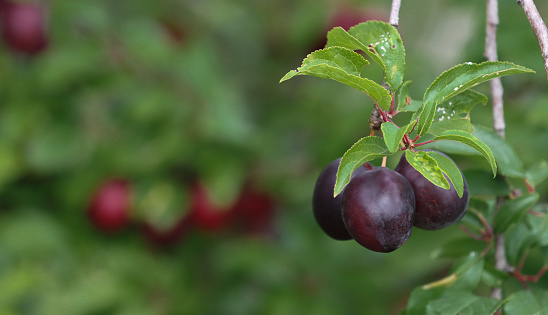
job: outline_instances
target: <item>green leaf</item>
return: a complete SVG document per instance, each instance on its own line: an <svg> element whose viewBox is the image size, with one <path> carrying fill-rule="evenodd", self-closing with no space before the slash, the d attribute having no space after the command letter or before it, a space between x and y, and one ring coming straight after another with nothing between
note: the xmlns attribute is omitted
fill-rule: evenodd
<svg viewBox="0 0 548 315"><path fill-rule="evenodd" d="M522 178L528 175L523 171L523 166L521 161L512 147L502 138L495 133L492 129L477 125L474 125L476 131L471 134L484 143L491 149L497 165L499 172L503 175L516 178ZM440 141L429 144L424 147L433 148L450 154L479 155L481 153L461 143ZM538 172L533 171L533 174L543 177L543 172L548 172L548 168L543 170L541 165L539 164Z"/></svg>
<svg viewBox="0 0 548 315"><path fill-rule="evenodd" d="M462 130L472 134L475 130L474 126L471 124L469 114L474 106L480 104L485 105L487 101L487 97L481 93L472 90L468 90L456 96L439 104L436 109L432 124L427 133L437 136L447 130Z"/></svg>
<svg viewBox="0 0 548 315"><path fill-rule="evenodd" d="M417 112L418 116L417 133L422 136L428 131L431 126L433 122L436 110L436 105L433 101L429 101L423 103Z"/></svg>
<svg viewBox="0 0 548 315"><path fill-rule="evenodd" d="M521 219L538 200L539 196L537 193L523 195L514 199L508 200L504 203L498 211L495 217L494 226L495 232L500 233L504 233L512 224L520 221Z"/></svg>
<svg viewBox="0 0 548 315"><path fill-rule="evenodd" d="M523 178L525 174L522 163L513 148L502 138L491 129L481 126L476 126L476 130L473 135L486 144L491 149L497 164L499 172L503 175L511 177Z"/></svg>
<svg viewBox="0 0 548 315"><path fill-rule="evenodd" d="M490 148L478 139L470 134L460 130L449 130L444 132L440 135L434 138L433 140L450 140L459 142L467 145L475 149L483 155L489 163L492 169L494 176L496 176L497 166L492 152Z"/></svg>
<svg viewBox="0 0 548 315"><path fill-rule="evenodd" d="M545 209L542 209L544 205L535 205L532 209L542 214L540 215L526 215L526 221L528 226L530 230L535 236L535 240L538 246L544 247L548 245L548 216Z"/></svg>
<svg viewBox="0 0 548 315"><path fill-rule="evenodd" d="M512 74L534 72L534 71L508 62L488 61L480 64L468 63L458 65L442 73L427 89L423 98L423 104L420 110L418 129L419 135L422 135L429 130L436 112L439 104L460 93L478 84L489 80L493 78Z"/></svg>
<svg viewBox="0 0 548 315"><path fill-rule="evenodd" d="M443 242L432 252L431 257L432 259L445 258L454 258L461 257L467 255L471 252L481 252L486 248L487 244L483 242L475 240L468 236L464 236L460 237L454 238Z"/></svg>
<svg viewBox="0 0 548 315"><path fill-rule="evenodd" d="M479 254L475 252L471 252L466 256L457 261L452 268L452 273L457 274L457 280L452 286L447 289L451 292L466 291L471 291L475 289L480 281L484 266L484 258Z"/></svg>
<svg viewBox="0 0 548 315"><path fill-rule="evenodd" d="M451 159L444 156L436 152L427 152L426 154L436 161L437 165L441 170L449 179L455 188L459 197L462 198L464 190L464 184L463 175L460 170Z"/></svg>
<svg viewBox="0 0 548 315"><path fill-rule="evenodd" d="M410 104L404 107L398 109L399 112L415 112L419 110L421 108L422 102L418 100L412 99L410 99ZM416 117L413 117L413 120L416 120Z"/></svg>
<svg viewBox="0 0 548 315"><path fill-rule="evenodd" d="M332 78L325 74L320 70L314 70L317 66L321 66L323 65L332 67L343 71L349 75L359 76L364 66L370 63L362 57L362 56L351 50L339 47L332 47L330 48L318 50L309 54L303 61L303 65L296 70L291 71L282 78L280 82L287 80L298 74L303 74L316 76L322 78Z"/></svg>
<svg viewBox="0 0 548 315"><path fill-rule="evenodd" d="M467 180L470 195L480 195L503 196L508 196L510 193L510 187L507 181L502 177L497 177L493 178L491 172L486 170L476 169L467 169L462 171L464 175Z"/></svg>
<svg viewBox="0 0 548 315"><path fill-rule="evenodd" d="M411 82L412 81L405 81L398 90L397 99L398 100L396 110L404 112L410 110L405 109L412 105L409 103L411 100L409 96L409 86Z"/></svg>
<svg viewBox="0 0 548 315"><path fill-rule="evenodd" d="M375 136L369 136L361 139L352 146L343 156L338 169L335 187L334 196L336 196L341 193L344 188L348 183L354 170L365 163L374 159L385 156L390 155L390 153L383 139Z"/></svg>
<svg viewBox="0 0 548 315"><path fill-rule="evenodd" d="M469 118L453 119L440 121L436 121L436 118L434 118L434 121L428 130L428 133L437 136L441 134L447 130L460 130L470 134L474 132L475 130L474 126L470 122Z"/></svg>
<svg viewBox="0 0 548 315"><path fill-rule="evenodd" d="M548 291L544 290L536 289L530 290L524 290L515 292L508 297L505 305L504 306L504 315L542 314L548 314Z"/></svg>
<svg viewBox="0 0 548 315"><path fill-rule="evenodd" d="M330 31L327 36L328 41L326 47L335 46L339 46L354 50L362 50L373 60L383 68L386 77L386 81L389 86L391 91L394 92L399 88L403 81L403 77L405 70L405 51L403 42L397 30L388 23L379 21L368 21L350 28L347 33L342 27L337 27Z"/></svg>
<svg viewBox="0 0 548 315"><path fill-rule="evenodd" d="M548 176L548 162L545 160L540 160L535 163L528 168L525 174L527 179L531 185L537 185L543 182Z"/></svg>
<svg viewBox="0 0 548 315"><path fill-rule="evenodd" d="M444 189L449 189L450 185L438 165L435 159L426 153L428 152L420 151L414 152L410 150L406 150L405 156L410 165L414 168L427 179L435 185Z"/></svg>
<svg viewBox="0 0 548 315"><path fill-rule="evenodd" d="M297 75L308 75L325 79L331 79L362 91L384 110L389 110L391 103L391 97L388 91L378 84L371 80L359 76L362 68L369 63L362 56L351 50L341 47L332 47L316 51L308 55L303 62L302 66L295 70L288 72L279 82L287 81Z"/></svg>
<svg viewBox="0 0 548 315"><path fill-rule="evenodd" d="M536 243L537 239L537 235L528 228L526 222L520 222L514 227L509 229L504 233L506 242L505 246L506 248L506 253L508 262L512 265L517 265L522 258L529 249Z"/></svg>
<svg viewBox="0 0 548 315"><path fill-rule="evenodd" d="M399 145L402 140L403 136L411 131L415 123L413 121L407 125L400 128L391 122L386 122L381 125L381 129L383 133L383 137L388 148L391 153L395 153L398 149Z"/></svg>
<svg viewBox="0 0 548 315"><path fill-rule="evenodd" d="M512 74L527 73L534 73L533 70L507 62L493 61L489 61L478 64L472 63L466 63L458 65L444 72L438 77L434 81L427 89L422 102L427 102L431 101L438 104L476 85L494 78Z"/></svg>
<svg viewBox="0 0 548 315"><path fill-rule="evenodd" d="M504 283L510 276L507 272L500 270L496 269L494 265L492 264L485 264L484 269L481 280L483 284L484 284L491 287L501 287Z"/></svg>
<svg viewBox="0 0 548 315"><path fill-rule="evenodd" d="M404 314L409 315L424 315L426 312L426 308L428 304L432 301L437 299L441 297L444 291L444 287L437 287L430 289L426 289L422 287L418 287L413 290L409 296L408 300Z"/></svg>
<svg viewBox="0 0 548 315"><path fill-rule="evenodd" d="M426 315L448 315L467 314L472 315L476 314L487 315L492 314L499 308L502 303L501 301L496 299L477 296L469 292L458 292L453 294L442 297L441 299L435 300L428 304L426 311Z"/></svg>

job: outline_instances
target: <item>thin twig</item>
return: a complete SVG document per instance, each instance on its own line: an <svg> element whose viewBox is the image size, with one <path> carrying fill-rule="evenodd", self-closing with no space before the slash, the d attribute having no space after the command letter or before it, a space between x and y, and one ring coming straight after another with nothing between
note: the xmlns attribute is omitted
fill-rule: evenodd
<svg viewBox="0 0 548 315"><path fill-rule="evenodd" d="M497 47L497 28L499 23L498 4L498 0L487 0L486 5L486 38L484 55L488 61L494 61L498 60ZM495 78L490 81L491 94L492 100L492 107L493 123L494 129L501 137L505 138L505 124L503 107L503 87L500 78ZM506 256L504 235L498 234L495 237L495 268L502 271L507 269L508 264ZM502 288L494 287L491 293L491 298L502 299ZM505 200L504 196L497 198L497 206L497 211Z"/></svg>
<svg viewBox="0 0 548 315"><path fill-rule="evenodd" d="M499 23L498 6L498 0L487 0L487 11L486 36L484 57L489 61L498 61L497 46L497 28ZM492 105L492 112L494 125L494 129L501 137L505 138L505 125L503 105L503 87L500 78L494 78L490 82Z"/></svg>
<svg viewBox="0 0 548 315"><path fill-rule="evenodd" d="M545 68L546 74L548 80L548 30L533 1L534 0L517 0L517 4L522 7L527 18L536 36L539 43Z"/></svg>
<svg viewBox="0 0 548 315"><path fill-rule="evenodd" d="M399 24L399 13L401 5L401 0L393 0L392 3L390 14L389 22L393 27L398 28Z"/></svg>

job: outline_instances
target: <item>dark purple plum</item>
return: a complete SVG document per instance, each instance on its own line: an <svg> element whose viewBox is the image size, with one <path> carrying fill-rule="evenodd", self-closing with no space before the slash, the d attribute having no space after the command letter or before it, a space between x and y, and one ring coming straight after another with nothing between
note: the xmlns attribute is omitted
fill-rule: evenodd
<svg viewBox="0 0 548 315"><path fill-rule="evenodd" d="M409 164L404 154L394 170L403 175L410 183L415 193L416 204L415 213L414 226L426 230L438 230L447 227L461 219L466 212L469 201L469 189L465 178L464 181L464 192L462 198L459 198L457 193L452 183L450 181L450 189L446 190L433 184ZM434 151L440 154L449 158L448 156L440 152ZM426 151L432 151L434 150L423 150Z"/></svg>
<svg viewBox="0 0 548 315"><path fill-rule="evenodd" d="M346 228L342 219L342 193L335 197L333 197L337 171L341 160L340 158L331 162L320 174L316 182L313 197L313 210L314 216L318 224L325 233L332 238L338 240L348 240L352 239ZM367 165L362 165L353 172L353 176L359 173L366 171L372 167L368 162Z"/></svg>
<svg viewBox="0 0 548 315"><path fill-rule="evenodd" d="M391 252L403 245L408 239L412 230L415 205L415 195L409 182L400 174L385 167L379 167L367 172L361 173L353 178L345 188L342 200L342 214L344 223L350 235L361 245L371 250L379 252Z"/></svg>

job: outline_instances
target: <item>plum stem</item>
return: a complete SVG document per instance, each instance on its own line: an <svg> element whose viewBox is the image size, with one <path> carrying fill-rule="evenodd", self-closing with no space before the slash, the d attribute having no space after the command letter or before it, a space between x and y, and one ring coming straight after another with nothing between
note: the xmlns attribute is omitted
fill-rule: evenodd
<svg viewBox="0 0 548 315"><path fill-rule="evenodd" d="M510 274L520 282L524 288L528 289L529 287L527 282L531 282L536 283L544 274L548 269L548 265L544 264L537 274L533 275L526 275L522 274L523 267L528 256L529 252L526 251L518 264L518 266L514 268L511 268Z"/></svg>
<svg viewBox="0 0 548 315"><path fill-rule="evenodd" d="M438 141L440 140L430 140L425 142L420 143L416 143L415 142L414 147L418 147L424 145Z"/></svg>

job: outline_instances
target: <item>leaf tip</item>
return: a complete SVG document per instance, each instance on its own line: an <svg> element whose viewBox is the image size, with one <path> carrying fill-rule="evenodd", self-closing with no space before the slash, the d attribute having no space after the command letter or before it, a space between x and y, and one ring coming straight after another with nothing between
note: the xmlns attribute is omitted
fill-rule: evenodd
<svg viewBox="0 0 548 315"><path fill-rule="evenodd" d="M281 83L292 78L293 77L299 73L295 70L292 70L290 71L280 79L279 83Z"/></svg>

